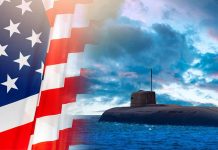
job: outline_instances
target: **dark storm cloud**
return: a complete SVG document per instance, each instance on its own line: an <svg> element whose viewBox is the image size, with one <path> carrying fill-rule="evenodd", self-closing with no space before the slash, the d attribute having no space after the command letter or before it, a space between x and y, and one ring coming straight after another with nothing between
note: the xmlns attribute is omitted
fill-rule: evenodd
<svg viewBox="0 0 218 150"><path fill-rule="evenodd" d="M144 30L140 28L127 25L122 25L112 24L99 31L100 32L99 39L99 45L93 49L88 57L96 62L100 61L106 63L115 62L119 63L123 66L130 68L133 64L130 62L134 62L134 66L140 66L146 68L154 67L161 68L158 70L169 69L181 61L187 64L191 63L193 59L195 51L194 47L190 43L186 38L188 35L177 32L168 25L164 24L155 24L148 30Z"/></svg>
<svg viewBox="0 0 218 150"><path fill-rule="evenodd" d="M98 45L92 48L89 48L86 58L90 64L87 64L88 68L95 70L90 77L93 84L93 90L100 95L109 95L111 96L116 95L125 96L125 100L132 92L140 89L141 88L149 90L150 83L149 74L149 68L153 67L154 79L154 87L156 88L160 87L163 82L168 83L182 80L180 74L186 70L190 65L194 58L195 50L190 41L187 41L189 35L183 34L173 29L170 25L164 24L154 24L148 31L140 28L141 27L129 25L125 20L125 24L115 24L110 22L107 26L99 30L98 39ZM135 76L124 76L130 74Z"/></svg>
<svg viewBox="0 0 218 150"><path fill-rule="evenodd" d="M218 72L218 55L216 54L207 53L207 54L201 56L201 63L198 63L196 66L196 67L201 69L205 71L204 72L208 74L208 75L213 74Z"/></svg>

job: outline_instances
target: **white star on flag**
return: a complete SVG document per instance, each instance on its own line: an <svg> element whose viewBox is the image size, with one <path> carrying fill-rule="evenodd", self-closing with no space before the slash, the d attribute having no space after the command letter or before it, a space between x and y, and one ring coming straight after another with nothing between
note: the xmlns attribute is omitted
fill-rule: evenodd
<svg viewBox="0 0 218 150"><path fill-rule="evenodd" d="M8 74L7 77L7 81L3 83L0 83L3 85L7 87L7 93L12 89L18 89L16 85L15 86L15 82L16 82L18 78L16 78L12 79Z"/></svg>
<svg viewBox="0 0 218 150"><path fill-rule="evenodd" d="M31 41L32 45L33 48L36 43L41 43L40 37L41 33L36 34L34 30L32 30L32 36L31 36L27 38L26 39Z"/></svg>
<svg viewBox="0 0 218 150"><path fill-rule="evenodd" d="M30 56L31 55L25 56L23 56L21 52L19 58L19 59L13 61L19 64L19 70L21 70L24 65L29 66L30 66L28 62L29 61L27 61Z"/></svg>
<svg viewBox="0 0 218 150"><path fill-rule="evenodd" d="M41 66L41 68L35 71L41 74L41 78L42 76L44 67L44 63L42 61Z"/></svg>
<svg viewBox="0 0 218 150"><path fill-rule="evenodd" d="M21 9L22 11L22 15L27 11L32 12L31 8L30 7L30 6L32 2L31 1L27 2L24 1L26 0L22 0L22 3L20 5L16 6L16 7Z"/></svg>
<svg viewBox="0 0 218 150"><path fill-rule="evenodd" d="M0 7L5 1L10 2L10 0L0 0Z"/></svg>
<svg viewBox="0 0 218 150"><path fill-rule="evenodd" d="M5 51L8 45L2 46L0 43L0 56L5 55L3 56L8 56L6 52Z"/></svg>
<svg viewBox="0 0 218 150"><path fill-rule="evenodd" d="M4 28L5 29L9 31L10 33L10 37L15 33L21 34L20 33L19 29L18 31L18 26L21 24L19 23L14 24L11 19L10 21L10 25Z"/></svg>

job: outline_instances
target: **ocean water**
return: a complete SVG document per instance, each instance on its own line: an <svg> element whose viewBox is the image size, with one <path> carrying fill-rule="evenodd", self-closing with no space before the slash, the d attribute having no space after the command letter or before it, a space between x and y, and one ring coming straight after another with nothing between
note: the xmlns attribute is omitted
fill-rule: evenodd
<svg viewBox="0 0 218 150"><path fill-rule="evenodd" d="M99 116L93 116L86 119L86 123L85 127L81 128L79 132L82 136L85 145L87 145L82 149L99 150L218 150L218 128L214 127L204 127L182 126L174 126L146 125L132 124L110 123L98 122Z"/></svg>

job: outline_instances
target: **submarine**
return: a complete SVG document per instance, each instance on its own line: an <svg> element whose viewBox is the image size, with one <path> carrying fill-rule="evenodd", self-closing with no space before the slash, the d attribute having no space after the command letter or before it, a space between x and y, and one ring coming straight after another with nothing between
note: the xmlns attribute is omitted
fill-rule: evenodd
<svg viewBox="0 0 218 150"><path fill-rule="evenodd" d="M151 71L151 90L149 91L140 90L131 94L131 102L130 107L118 107L107 110L100 116L99 122L109 122L128 123L139 124L160 125L170 125L193 126L207 126L218 127L218 107L208 107L188 106L184 106L168 104L157 104L156 99L156 93L152 89L152 68Z"/></svg>

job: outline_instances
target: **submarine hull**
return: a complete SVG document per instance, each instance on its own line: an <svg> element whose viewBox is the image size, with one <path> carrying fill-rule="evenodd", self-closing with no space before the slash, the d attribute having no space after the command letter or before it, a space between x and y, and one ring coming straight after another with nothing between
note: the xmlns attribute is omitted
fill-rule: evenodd
<svg viewBox="0 0 218 150"><path fill-rule="evenodd" d="M143 124L164 125L179 125L200 126L213 126L218 127L218 108L214 107L185 107L174 105L147 105L149 106L141 107L121 107L113 108L108 110L103 113L99 120L101 122L110 122L131 123Z"/></svg>

